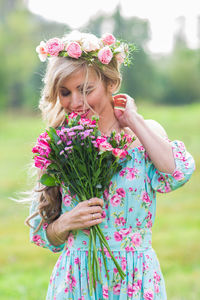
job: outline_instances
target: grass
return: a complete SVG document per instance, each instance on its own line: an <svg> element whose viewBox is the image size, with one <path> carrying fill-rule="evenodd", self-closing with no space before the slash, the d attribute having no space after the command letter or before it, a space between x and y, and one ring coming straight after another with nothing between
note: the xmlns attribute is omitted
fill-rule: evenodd
<svg viewBox="0 0 200 300"><path fill-rule="evenodd" d="M38 135L45 127L38 116L9 113L0 115L0 125L3 129L0 133L1 146L0 151L0 163L1 167L0 180L0 216L1 234L0 245L1 249L0 262L0 282L1 300L41 300L45 298L51 272L59 254L54 254L47 250L35 246L29 243L29 230L24 224L24 220L28 214L28 206L16 203L8 198L16 197L18 192L25 191L32 186L32 181L27 175L31 158L31 149ZM146 104L138 103L138 111L147 119L154 119L161 123L166 130L170 139L178 139L184 141L188 150L195 157L197 169L192 178L185 186L172 193L162 195L158 194L156 221L153 228L153 246L158 256L165 279L168 296L169 300L193 300L200 299L200 288L199 284L200 272L200 242L199 238L200 218L199 184L200 180L199 170L200 164L200 155L199 151L200 145L199 133L200 123L199 117L200 113L200 104L190 105L192 106L176 107L153 106Z"/></svg>

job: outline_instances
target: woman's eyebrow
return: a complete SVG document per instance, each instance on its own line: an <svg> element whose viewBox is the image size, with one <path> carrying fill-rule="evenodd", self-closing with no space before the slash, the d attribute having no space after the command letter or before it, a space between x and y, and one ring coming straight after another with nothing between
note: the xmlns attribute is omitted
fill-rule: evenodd
<svg viewBox="0 0 200 300"><path fill-rule="evenodd" d="M78 89L85 87L84 86L84 84L81 84L76 87ZM61 90L62 89L70 90L68 88L64 86L60 86ZM92 83L88 83L87 86L87 87L92 86L95 84L91 82Z"/></svg>

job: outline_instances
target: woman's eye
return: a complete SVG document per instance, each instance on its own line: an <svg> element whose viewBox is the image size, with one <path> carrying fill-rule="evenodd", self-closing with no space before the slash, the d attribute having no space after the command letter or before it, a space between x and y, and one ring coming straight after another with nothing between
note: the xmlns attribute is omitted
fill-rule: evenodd
<svg viewBox="0 0 200 300"><path fill-rule="evenodd" d="M87 95L91 93L94 89L92 86L91 88L87 88L85 91L86 96ZM81 88L80 92L83 94L84 94L84 92Z"/></svg>
<svg viewBox="0 0 200 300"><path fill-rule="evenodd" d="M66 97L70 94L68 91L61 91L61 96Z"/></svg>

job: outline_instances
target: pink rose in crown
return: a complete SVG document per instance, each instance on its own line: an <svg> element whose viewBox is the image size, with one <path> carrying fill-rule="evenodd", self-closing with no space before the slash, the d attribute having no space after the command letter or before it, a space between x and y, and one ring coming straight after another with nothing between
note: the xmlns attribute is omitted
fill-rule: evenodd
<svg viewBox="0 0 200 300"><path fill-rule="evenodd" d="M184 174L180 171L179 170L175 170L172 175L175 179L175 180L179 181L183 179L184 178Z"/></svg>
<svg viewBox="0 0 200 300"><path fill-rule="evenodd" d="M126 57L125 53L118 53L118 55L117 53L115 57L118 62L122 64L122 62L123 64Z"/></svg>
<svg viewBox="0 0 200 300"><path fill-rule="evenodd" d="M116 41L116 39L112 34L106 33L102 36L102 42L106 45L111 45L115 43Z"/></svg>
<svg viewBox="0 0 200 300"><path fill-rule="evenodd" d="M82 52L80 45L76 42L71 42L67 45L66 50L67 52L70 57L78 59L81 56Z"/></svg>
<svg viewBox="0 0 200 300"><path fill-rule="evenodd" d="M108 47L110 46L106 46L101 49L100 50L98 53L98 57L99 61L103 64L109 64L112 59L113 55L113 54L110 48Z"/></svg>
<svg viewBox="0 0 200 300"><path fill-rule="evenodd" d="M46 45L44 41L41 41L39 46L36 47L36 51L38 54L41 61L44 62L46 59L47 58Z"/></svg>
<svg viewBox="0 0 200 300"><path fill-rule="evenodd" d="M57 38L55 38L48 40L46 43L46 52L52 56L58 56L59 52L63 50L64 50L64 44L61 40Z"/></svg>

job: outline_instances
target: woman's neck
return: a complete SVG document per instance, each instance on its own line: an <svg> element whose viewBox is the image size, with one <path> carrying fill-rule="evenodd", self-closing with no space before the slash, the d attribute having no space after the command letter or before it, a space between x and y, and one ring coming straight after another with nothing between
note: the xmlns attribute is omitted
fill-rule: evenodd
<svg viewBox="0 0 200 300"><path fill-rule="evenodd" d="M103 116L100 116L98 124L99 126L99 130L100 130L102 134L104 134L108 136L114 129L117 133L121 132L122 128L121 128L117 119L115 116L114 111L112 105L111 105L107 111L103 112L105 113L101 115Z"/></svg>

